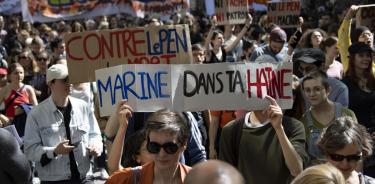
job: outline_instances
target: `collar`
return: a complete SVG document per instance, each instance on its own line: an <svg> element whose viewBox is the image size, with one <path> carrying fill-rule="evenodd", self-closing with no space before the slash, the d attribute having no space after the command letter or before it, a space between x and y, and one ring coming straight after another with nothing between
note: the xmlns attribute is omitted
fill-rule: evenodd
<svg viewBox="0 0 375 184"><path fill-rule="evenodd" d="M142 166L141 177L142 175L141 182L139 183L143 184L142 183L148 184L149 183L153 183L154 175L154 167L155 163L153 161ZM188 172L191 168L183 164L179 163L178 165L179 169L179 176L182 184ZM146 177L143 177L144 176Z"/></svg>
<svg viewBox="0 0 375 184"><path fill-rule="evenodd" d="M247 113L246 112L244 123L247 128L259 128L264 126L270 123L270 120L268 119L264 122L260 124L256 123L258 124L255 124L249 121L250 119L251 113L252 115L252 111Z"/></svg>
<svg viewBox="0 0 375 184"><path fill-rule="evenodd" d="M49 96L47 100L47 104L48 110L49 110L53 113L58 111L58 109L54 102L52 98L52 96ZM72 109L71 107L72 111L71 111L72 113L75 106L74 103L74 99L73 101L71 96L68 96L68 101L70 102Z"/></svg>

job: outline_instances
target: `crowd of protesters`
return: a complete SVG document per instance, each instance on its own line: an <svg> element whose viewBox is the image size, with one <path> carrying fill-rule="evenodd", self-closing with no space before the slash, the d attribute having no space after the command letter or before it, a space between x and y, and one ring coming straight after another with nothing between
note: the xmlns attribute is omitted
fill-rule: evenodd
<svg viewBox="0 0 375 184"><path fill-rule="evenodd" d="M156 17L136 18L122 15L102 16L93 19L39 23L23 22L19 15L0 16L0 183L34 183L37 176L41 183L94 183L93 170L100 171L99 178L107 183L185 183L313 183L319 181L327 183L375 184L375 156L373 152L373 141L375 134L375 55L373 30L365 26L353 26L358 6L336 1L316 1L313 11L319 14L318 20L303 8L297 29L284 29L275 24L267 22L267 14L249 14L243 24L219 26L215 17L207 17L201 12L172 14L169 20L160 20ZM151 113L134 112L125 99L117 104L115 113L108 117L100 117L96 96L96 86L93 82L70 84L63 38L68 33L121 28L170 25L189 24L194 64L212 64L226 62L293 62L293 110L283 110L271 96L265 95L264 99L269 105L266 109L253 111L244 109L216 111L207 110L198 112L176 112L164 109ZM17 142L18 135L22 140Z"/></svg>

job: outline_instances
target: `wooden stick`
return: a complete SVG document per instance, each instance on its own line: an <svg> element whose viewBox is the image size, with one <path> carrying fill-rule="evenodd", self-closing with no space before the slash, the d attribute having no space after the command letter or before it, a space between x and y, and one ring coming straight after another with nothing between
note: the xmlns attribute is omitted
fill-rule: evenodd
<svg viewBox="0 0 375 184"><path fill-rule="evenodd" d="M358 9L359 8L371 7L375 6L375 4L369 4L365 5L358 5Z"/></svg>

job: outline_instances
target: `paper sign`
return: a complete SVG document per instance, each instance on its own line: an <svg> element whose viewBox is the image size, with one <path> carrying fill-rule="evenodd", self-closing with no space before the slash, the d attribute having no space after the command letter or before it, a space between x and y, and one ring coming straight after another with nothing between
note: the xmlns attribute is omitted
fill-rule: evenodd
<svg viewBox="0 0 375 184"><path fill-rule="evenodd" d="M79 33L73 33L68 35L64 38L66 49L69 73L69 80L73 83L77 83L91 81L95 81L95 70L102 68L124 64L165 64L190 63L192 59L191 44L190 42L189 29L187 25L177 25L173 26L166 26L120 29L97 31L91 31Z"/></svg>
<svg viewBox="0 0 375 184"><path fill-rule="evenodd" d="M364 5L363 7L359 8L358 12L356 14L356 26L367 26L373 33L375 30L375 8L374 6L375 4L370 4L372 5Z"/></svg>
<svg viewBox="0 0 375 184"><path fill-rule="evenodd" d="M128 99L129 104L135 111L142 112L150 112L165 108L171 109L175 111L200 111L209 109L214 110L232 110L243 109L254 110L263 109L269 105L268 101L263 99L267 94L275 98L282 109L288 109L292 107L293 100L292 93L292 63L283 62L281 63L222 63L202 65L197 64L159 65L123 65L97 70L96 74L100 112L100 116L107 116L116 110L115 104L123 99Z"/></svg>
<svg viewBox="0 0 375 184"><path fill-rule="evenodd" d="M215 14L217 19L217 23L218 25L239 24L243 24L245 21L247 17L248 13L248 9L247 0L214 0L215 6Z"/></svg>
<svg viewBox="0 0 375 184"><path fill-rule="evenodd" d="M272 2L268 3L267 11L268 21L274 23L283 28L293 28L299 26L299 20L301 5L300 1L296 0L292 1Z"/></svg>

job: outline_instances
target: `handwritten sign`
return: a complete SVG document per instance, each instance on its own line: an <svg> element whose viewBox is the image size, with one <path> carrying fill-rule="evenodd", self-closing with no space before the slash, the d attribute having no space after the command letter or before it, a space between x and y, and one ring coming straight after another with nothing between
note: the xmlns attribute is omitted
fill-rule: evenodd
<svg viewBox="0 0 375 184"><path fill-rule="evenodd" d="M298 1L294 0L294 1L271 2L268 3L267 12L268 17L268 21L276 24L283 28L290 28L297 27L299 24L299 17L300 13L301 5L300 1Z"/></svg>
<svg viewBox="0 0 375 184"><path fill-rule="evenodd" d="M214 1L215 7L215 13L217 20L218 25L237 24L242 24L245 22L248 13L247 0L216 0Z"/></svg>
<svg viewBox="0 0 375 184"><path fill-rule="evenodd" d="M128 99L128 101L135 111L146 112L155 111L161 108L168 108L177 111L199 111L208 109L215 110L226 110L247 109L252 110L263 109L270 104L262 98L267 94L275 98L279 104L284 109L292 108L292 63L283 62L281 63L222 63L202 65L197 64L159 65L146 65L142 64L134 65L121 65L109 68L100 69L96 71L96 79L98 91L100 112L101 116L106 116L111 114L115 109L116 103L122 99Z"/></svg>
<svg viewBox="0 0 375 184"><path fill-rule="evenodd" d="M189 29L187 25L176 25L174 26L167 26L138 28L122 29L99 31L94 31L79 33L73 33L68 35L63 39L65 40L70 80L73 83L92 81L95 79L95 70L97 69L124 64L163 64L190 63L192 59L191 46L189 33Z"/></svg>
<svg viewBox="0 0 375 184"><path fill-rule="evenodd" d="M370 4L372 5L365 5L360 8L356 14L356 26L367 26L373 33L375 30L375 4Z"/></svg>

